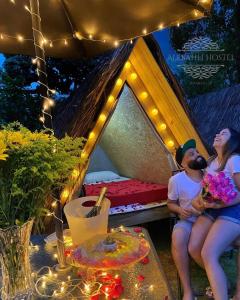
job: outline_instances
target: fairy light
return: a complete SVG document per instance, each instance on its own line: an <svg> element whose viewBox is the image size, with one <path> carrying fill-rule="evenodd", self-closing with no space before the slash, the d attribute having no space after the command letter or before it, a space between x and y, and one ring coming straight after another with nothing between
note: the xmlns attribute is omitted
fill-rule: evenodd
<svg viewBox="0 0 240 300"><path fill-rule="evenodd" d="M53 42L51 41L49 45L52 49L53 46Z"/></svg>
<svg viewBox="0 0 240 300"><path fill-rule="evenodd" d="M83 38L83 37L78 31L74 33L74 37L75 35L77 39L82 40Z"/></svg>
<svg viewBox="0 0 240 300"><path fill-rule="evenodd" d="M93 35L91 34L89 34L89 39L92 40L93 39Z"/></svg>
<svg viewBox="0 0 240 300"><path fill-rule="evenodd" d="M144 100L148 97L148 93L145 91L143 91L140 95L140 99Z"/></svg>
<svg viewBox="0 0 240 300"><path fill-rule="evenodd" d="M142 32L145 36L147 33L147 29L145 27L142 31Z"/></svg>
<svg viewBox="0 0 240 300"><path fill-rule="evenodd" d="M124 66L127 70L128 69L131 67L131 63L128 61L127 61Z"/></svg>
<svg viewBox="0 0 240 300"><path fill-rule="evenodd" d="M164 27L163 23L161 23L158 27L159 30L162 30Z"/></svg>
<svg viewBox="0 0 240 300"><path fill-rule="evenodd" d="M169 140L168 142L167 140L167 146L171 147L170 148L174 146L174 141L173 140Z"/></svg>
<svg viewBox="0 0 240 300"><path fill-rule="evenodd" d="M124 81L120 78L118 78L116 82L117 87L118 86L121 86L123 82Z"/></svg>
<svg viewBox="0 0 240 300"><path fill-rule="evenodd" d="M90 132L89 137L89 139L93 139L95 137L95 133L94 132Z"/></svg>
<svg viewBox="0 0 240 300"><path fill-rule="evenodd" d="M136 73L131 73L130 76L131 81L132 80L136 80L137 76L138 77Z"/></svg>
<svg viewBox="0 0 240 300"><path fill-rule="evenodd" d="M199 12L196 10L194 10L193 13L195 17L199 16Z"/></svg>
<svg viewBox="0 0 240 300"><path fill-rule="evenodd" d="M11 3L15 4L15 0L10 0Z"/></svg>
<svg viewBox="0 0 240 300"><path fill-rule="evenodd" d="M158 113L158 111L155 107L154 110L153 108L151 112L153 116L156 116Z"/></svg>
<svg viewBox="0 0 240 300"><path fill-rule="evenodd" d="M111 94L108 98L108 102L110 103L114 102L114 96L112 95Z"/></svg>
<svg viewBox="0 0 240 300"><path fill-rule="evenodd" d="M62 199L66 199L69 195L70 194L68 189L66 189L62 192L61 197Z"/></svg>
<svg viewBox="0 0 240 300"><path fill-rule="evenodd" d="M131 38L130 43L131 44L133 44L133 40Z"/></svg>
<svg viewBox="0 0 240 300"><path fill-rule="evenodd" d="M67 40L65 38L64 40L64 45L67 46L68 44Z"/></svg>
<svg viewBox="0 0 240 300"><path fill-rule="evenodd" d="M106 119L106 115L104 114L100 114L99 119L100 121L104 122Z"/></svg>
<svg viewBox="0 0 240 300"><path fill-rule="evenodd" d="M163 131L166 130L167 126L165 123L161 123L159 126L159 129Z"/></svg>
<svg viewBox="0 0 240 300"><path fill-rule="evenodd" d="M4 38L3 34L0 34L0 39L3 40Z"/></svg>
<svg viewBox="0 0 240 300"><path fill-rule="evenodd" d="M76 177L77 179L80 174L79 170L78 169L74 169L72 173L72 177L76 179Z"/></svg>
<svg viewBox="0 0 240 300"><path fill-rule="evenodd" d="M21 35L17 35L17 39L19 42L23 42L24 40L23 36Z"/></svg>
<svg viewBox="0 0 240 300"><path fill-rule="evenodd" d="M180 27L180 23L178 21L177 23L177 27Z"/></svg>
<svg viewBox="0 0 240 300"><path fill-rule="evenodd" d="M119 41L114 41L114 46L117 47L119 46Z"/></svg>

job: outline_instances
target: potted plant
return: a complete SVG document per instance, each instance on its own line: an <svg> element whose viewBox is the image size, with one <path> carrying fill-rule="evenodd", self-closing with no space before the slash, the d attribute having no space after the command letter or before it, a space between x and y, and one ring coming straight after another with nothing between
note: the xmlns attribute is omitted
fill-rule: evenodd
<svg viewBox="0 0 240 300"><path fill-rule="evenodd" d="M20 124L16 122L4 127L0 131L0 260L2 268L3 285L2 292L2 299L8 299L13 298L17 295L22 295L29 292L31 288L31 276L29 258L29 243L33 222L37 229L41 229L43 225L42 217L48 213L46 206L46 200L57 191L60 191L69 181L70 176L75 168L85 161L81 158L81 154L85 141L83 138L72 138L67 136L62 139L59 139L43 131L39 132L31 132Z"/></svg>

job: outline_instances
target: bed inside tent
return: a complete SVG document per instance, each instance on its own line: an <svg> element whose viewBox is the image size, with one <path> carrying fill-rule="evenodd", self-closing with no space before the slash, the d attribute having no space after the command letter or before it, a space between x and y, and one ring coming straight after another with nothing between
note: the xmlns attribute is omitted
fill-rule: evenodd
<svg viewBox="0 0 240 300"><path fill-rule="evenodd" d="M101 188L105 186L109 189L107 195L111 202L110 215L133 212L166 205L167 193L167 182L172 173L174 164L170 153L155 130L130 87L126 83L121 93L115 109L102 133L98 143L90 158L90 162L84 182L86 196L99 195Z"/></svg>

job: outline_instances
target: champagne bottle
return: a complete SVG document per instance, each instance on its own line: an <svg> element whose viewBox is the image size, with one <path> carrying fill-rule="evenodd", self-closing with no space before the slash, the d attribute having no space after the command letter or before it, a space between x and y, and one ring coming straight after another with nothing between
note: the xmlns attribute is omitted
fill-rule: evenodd
<svg viewBox="0 0 240 300"><path fill-rule="evenodd" d="M100 192L100 193L99 197L92 209L86 214L86 218L88 218L96 216L100 213L102 203L104 199L107 192L107 188L105 187L103 187Z"/></svg>

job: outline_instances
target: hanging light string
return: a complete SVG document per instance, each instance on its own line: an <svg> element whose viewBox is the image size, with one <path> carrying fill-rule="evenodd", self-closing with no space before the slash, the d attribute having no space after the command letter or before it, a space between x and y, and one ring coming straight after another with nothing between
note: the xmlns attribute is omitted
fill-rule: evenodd
<svg viewBox="0 0 240 300"><path fill-rule="evenodd" d="M45 51L44 46L47 41L44 37L42 31L36 28L32 21L33 39L34 47L39 49L41 51L36 51L36 56L32 59L32 63L36 65L36 72L39 78L37 82L40 86L46 90L46 95L39 94L43 101L42 114L39 120L43 123L43 128L51 132L51 134L54 134L52 116L51 109L55 102L51 97L55 92L55 90L49 88L47 82L46 62L45 57ZM31 17L36 17L41 25L41 18L39 14L34 12L26 5L23 7L30 13ZM48 123L46 126L46 117L48 119ZM41 78L45 78L45 82L43 82Z"/></svg>
<svg viewBox="0 0 240 300"><path fill-rule="evenodd" d="M199 0L196 5L194 9L189 13L187 13L178 19L168 23L160 23L155 30L147 31L147 27L143 29L141 34L137 35L127 38L122 39L110 40L95 38L93 34L89 34L88 36L84 35L76 30L74 32L74 26L70 18L68 17L67 18L71 28L73 31L71 35L67 35L63 38L50 39L44 38L43 33L42 36L44 41L44 45L50 47L50 48L54 47L54 43L59 42L64 46L68 46L70 40L76 39L104 43L112 43L114 47L118 47L120 43L127 42L132 42L136 39L147 35L152 34L167 27L176 26L180 26L186 19L190 14L197 18L204 15L204 11L209 12L206 10L203 11L198 8L202 8L201 3L208 3L212 0ZM33 41L32 39L24 38L21 34L21 38L3 33L0 33L0 39L9 38L15 39L20 42L29 41ZM32 13L26 5L23 7L32 14ZM64 6L65 15L68 16L68 13L66 12L66 8Z"/></svg>

